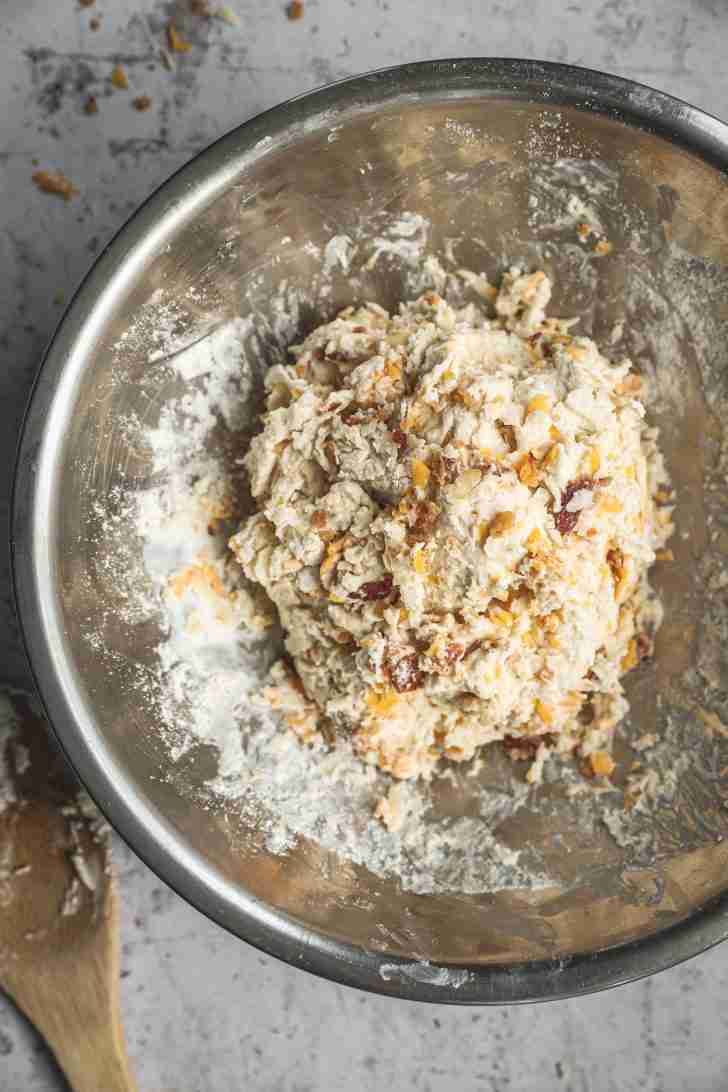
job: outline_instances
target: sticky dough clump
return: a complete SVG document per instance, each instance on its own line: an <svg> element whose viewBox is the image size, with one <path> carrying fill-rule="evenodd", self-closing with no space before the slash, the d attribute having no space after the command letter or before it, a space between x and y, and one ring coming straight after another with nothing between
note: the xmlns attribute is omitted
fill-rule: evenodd
<svg viewBox="0 0 728 1092"><path fill-rule="evenodd" d="M473 304L457 309L431 291L391 315L375 304L347 308L292 349L293 363L269 369L266 410L245 460L257 509L229 543L246 576L261 585L278 609L290 661L275 664L266 695L301 739L349 737L362 758L401 779L430 776L442 759L466 761L486 744L501 740L514 757L534 760L528 775L536 781L548 750L577 751L598 775L611 773L610 738L626 707L619 677L648 652L660 612L647 584L647 571L671 532L669 491L654 429L646 427L640 380L627 360L612 364L587 337L571 336L571 322L544 318L552 287L545 273L509 272L494 297L494 315Z"/></svg>

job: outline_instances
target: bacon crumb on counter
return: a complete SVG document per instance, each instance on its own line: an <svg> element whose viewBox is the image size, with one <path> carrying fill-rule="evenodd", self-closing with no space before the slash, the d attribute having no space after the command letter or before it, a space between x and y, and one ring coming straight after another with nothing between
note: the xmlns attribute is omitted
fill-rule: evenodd
<svg viewBox="0 0 728 1092"><path fill-rule="evenodd" d="M192 48L191 43L184 39L177 29L173 21L170 21L167 26L166 34L168 46L172 52L183 53L189 52Z"/></svg>
<svg viewBox="0 0 728 1092"><path fill-rule="evenodd" d="M72 197L78 195L79 191L68 178L65 177L60 171L52 172L42 170L38 170L32 173L32 180L42 192L62 197L66 201L70 201Z"/></svg>
<svg viewBox="0 0 728 1092"><path fill-rule="evenodd" d="M125 71L121 65L117 64L112 71L110 79L112 84L116 89L123 90L127 90L129 87L129 81Z"/></svg>

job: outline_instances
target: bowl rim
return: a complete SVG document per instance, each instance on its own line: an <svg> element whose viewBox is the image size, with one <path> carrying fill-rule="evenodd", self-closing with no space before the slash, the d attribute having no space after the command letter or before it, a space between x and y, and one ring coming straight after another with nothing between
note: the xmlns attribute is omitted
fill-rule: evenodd
<svg viewBox="0 0 728 1092"><path fill-rule="evenodd" d="M458 98L487 95L538 101L549 107L572 106L654 133L681 145L720 170L728 172L728 124L665 93L627 79L572 65L506 58L467 58L422 61L376 70L301 94L249 119L214 142L164 181L124 224L99 255L72 298L46 350L34 382L21 428L11 502L11 566L17 616L33 678L55 738L99 809L153 872L208 918L260 950L331 981L390 996L437 1003L500 1004L563 998L586 994L644 977L702 952L728 937L728 890L677 923L647 937L586 954L503 965L430 965L349 945L316 932L229 883L136 793L87 717L60 630L54 621L48 518L55 454L61 442L54 427L73 395L73 370L78 374L114 289L154 252L163 236L209 203L246 164L276 148L276 142L302 123L332 122L338 112L427 98Z"/></svg>

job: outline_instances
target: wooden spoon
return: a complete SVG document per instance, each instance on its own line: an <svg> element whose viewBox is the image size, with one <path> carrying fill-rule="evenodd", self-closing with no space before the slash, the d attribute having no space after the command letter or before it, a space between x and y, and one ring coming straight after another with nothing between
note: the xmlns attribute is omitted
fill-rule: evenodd
<svg viewBox="0 0 728 1092"><path fill-rule="evenodd" d="M0 985L46 1039L74 1092L135 1092L136 1086L129 1067L121 1031L118 984L120 954L117 895L111 870L108 829L91 802L83 800L61 757L50 744L44 722L26 695L0 693ZM3 784L12 783L16 800L2 801ZM12 775L10 782L2 777L3 758Z"/></svg>

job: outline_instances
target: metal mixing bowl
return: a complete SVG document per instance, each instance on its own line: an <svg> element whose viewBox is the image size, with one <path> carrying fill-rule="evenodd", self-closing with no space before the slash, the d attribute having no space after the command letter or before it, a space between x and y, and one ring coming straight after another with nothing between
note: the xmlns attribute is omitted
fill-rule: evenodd
<svg viewBox="0 0 728 1092"><path fill-rule="evenodd" d="M200 300L179 322L193 332L210 318L252 312L275 328L269 301L282 279L305 295L316 274L316 252L333 233L353 234L389 215L413 212L427 219L433 253L454 252L458 264L496 274L511 260L547 264L560 286L553 313L580 314L584 329L607 339L616 319L627 318L623 345L660 387L662 374L677 377L658 411L668 460L679 493L677 563L660 584L668 612L654 662L630 683L635 718L643 731L657 723L663 696L670 693L686 751L700 753L705 736L692 711L707 668L700 662L701 620L724 592L706 593L700 558L708 543L705 474L722 426L711 411L705 365L718 384L726 359L725 309L728 257L728 127L694 108L628 81L566 66L502 60L417 63L347 81L281 105L227 135L174 176L137 212L100 257L74 299L45 358L25 421L15 484L13 546L18 611L38 688L61 745L93 797L132 847L165 881L212 919L273 955L332 979L394 996L443 1002L496 1003L576 995L645 975L705 949L728 934L724 793L717 752L693 769L661 817L650 853L634 859L601 832L587 835L554 814L511 835L515 844L541 844L558 881L545 891L409 895L394 878L380 878L303 842L288 856L276 856L242 823L205 806L197 790L210 771L209 756L174 765L138 697L137 676L154 657L159 630L153 615L132 623L108 561L121 547L113 534L99 535L99 510L110 512L149 480L150 456L121 425L131 411L150 418L179 388L164 368L149 368L145 346L123 336L150 297ZM559 198L586 186L613 251L599 260L586 252ZM360 270L365 295L389 305L408 291L404 274L393 258ZM301 330L351 300L347 277L340 273L328 294L300 310ZM715 709L724 668L720 646L713 651ZM263 353L271 357L283 347L271 336Z"/></svg>

